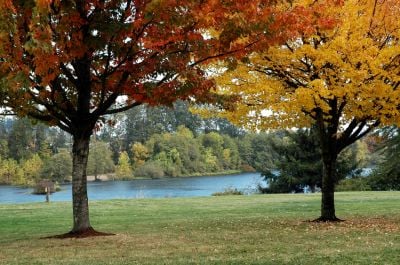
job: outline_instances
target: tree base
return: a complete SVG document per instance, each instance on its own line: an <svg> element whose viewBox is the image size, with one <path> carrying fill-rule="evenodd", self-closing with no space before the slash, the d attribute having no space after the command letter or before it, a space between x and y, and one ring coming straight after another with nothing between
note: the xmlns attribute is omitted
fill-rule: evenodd
<svg viewBox="0 0 400 265"><path fill-rule="evenodd" d="M43 238L46 239L58 239L77 238L84 238L100 236L111 236L116 235L112 233L108 233L100 232L95 230L91 227L88 228L88 229L76 232L77 231L71 231L67 233L59 235L51 236Z"/></svg>
<svg viewBox="0 0 400 265"><path fill-rule="evenodd" d="M336 217L331 218L323 217L322 216L316 219L310 221L313 222L322 223L333 222L344 222L345 220L340 219L335 216Z"/></svg>

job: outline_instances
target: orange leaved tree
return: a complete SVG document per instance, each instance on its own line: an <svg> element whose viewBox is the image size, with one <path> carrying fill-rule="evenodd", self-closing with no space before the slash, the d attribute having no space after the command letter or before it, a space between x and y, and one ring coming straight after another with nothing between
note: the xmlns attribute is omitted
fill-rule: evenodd
<svg viewBox="0 0 400 265"><path fill-rule="evenodd" d="M336 165L338 156L341 151L379 126L399 123L400 85L400 2L396 0L346 0L337 2L325 11L325 16L336 18L338 22L337 26L329 28L316 27L314 32L296 37L281 45L268 47L263 51L256 52L250 55L248 60L238 65L234 71L228 71L219 78L220 93L239 96L243 99L237 103L233 112L227 111L220 114L237 123L256 129L306 127L314 125L318 128L319 140L322 153L323 168L321 214L319 221L338 221L335 213L334 194L337 169ZM294 3L308 2L300 0Z"/></svg>
<svg viewBox="0 0 400 265"><path fill-rule="evenodd" d="M209 80L202 65L213 59L244 53L251 47L283 38L292 31L278 30L285 18L291 18L290 13L283 12L279 19L271 4L277 1L261 0L257 1L169 0L0 0L0 71L1 81L7 88L2 90L3 104L20 116L29 116L60 128L73 136L73 175L73 227L69 235L81 235L87 233L95 233L90 224L89 219L86 172L90 138L95 128L106 121L107 115L127 110L142 104L156 105L163 104L168 105L178 99L196 99L209 100L208 93L215 83ZM270 34L269 28L274 28L275 36Z"/></svg>

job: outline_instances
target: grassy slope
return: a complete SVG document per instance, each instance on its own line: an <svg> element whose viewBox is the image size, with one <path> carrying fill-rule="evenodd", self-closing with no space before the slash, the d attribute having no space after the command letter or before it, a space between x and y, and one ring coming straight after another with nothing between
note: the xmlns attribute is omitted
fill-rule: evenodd
<svg viewBox="0 0 400 265"><path fill-rule="evenodd" d="M66 232L71 223L71 208L69 203L6 205L0 205L0 264L200 264L400 264L400 192L355 192L351 193L337 193L337 215L347 221L339 224L320 224L303 222L318 216L321 195L266 195L165 199L118 200L102 202L91 202L91 217L93 226L98 230L117 233L117 236L82 239L39 239L42 237Z"/></svg>

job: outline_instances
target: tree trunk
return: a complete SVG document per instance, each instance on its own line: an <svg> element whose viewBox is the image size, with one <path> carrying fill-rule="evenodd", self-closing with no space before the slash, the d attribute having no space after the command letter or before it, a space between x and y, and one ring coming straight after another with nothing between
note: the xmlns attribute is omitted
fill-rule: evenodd
<svg viewBox="0 0 400 265"><path fill-rule="evenodd" d="M343 221L336 217L335 210L335 204L334 195L335 187L337 179L337 166L336 168L338 155L334 148L325 148L332 145L322 145L322 158L323 166L321 192L322 192L321 205L321 216L313 221L322 222L332 222Z"/></svg>
<svg viewBox="0 0 400 265"><path fill-rule="evenodd" d="M338 221L339 219L335 216L335 211L334 192L336 180L336 171L337 155L331 153L323 156L323 167L322 182L322 186L321 215L317 220L320 221Z"/></svg>
<svg viewBox="0 0 400 265"><path fill-rule="evenodd" d="M335 210L335 205L334 196L335 186L337 179L337 158L340 151L338 143L338 139L339 117L336 112L329 113L332 117L328 123L324 118L323 113L321 109L317 109L316 115L317 115L316 125L318 129L318 133L322 155L322 162L323 164L321 190L322 194L321 203L321 216L314 221L327 222L341 221L336 217ZM336 109L337 102L335 100L331 102L333 105L332 110Z"/></svg>
<svg viewBox="0 0 400 265"><path fill-rule="evenodd" d="M81 133L73 136L73 146L72 150L73 160L72 183L73 216L73 228L69 233L47 237L50 238L80 238L96 236L104 236L115 235L110 233L105 233L96 231L91 227L89 219L89 209L87 191L87 165L89 153L90 134Z"/></svg>
<svg viewBox="0 0 400 265"><path fill-rule="evenodd" d="M71 233L78 234L83 233L89 230L92 230L89 219L89 212L87 190L87 174L86 174L89 151L90 136L88 137L80 137L74 136L73 141L73 150L72 148L73 157L72 187L73 209L73 227Z"/></svg>

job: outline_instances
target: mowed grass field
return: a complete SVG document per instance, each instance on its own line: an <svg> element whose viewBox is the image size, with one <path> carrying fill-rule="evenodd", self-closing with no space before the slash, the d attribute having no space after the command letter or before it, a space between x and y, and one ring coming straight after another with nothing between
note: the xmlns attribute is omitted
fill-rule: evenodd
<svg viewBox="0 0 400 265"><path fill-rule="evenodd" d="M102 201L90 202L91 222L96 230L117 234L113 236L79 239L43 239L43 237L65 233L71 226L72 212L70 203L0 204L0 264L77 264L81 265L104 264L297 264L400 264L400 192L353 192L336 194L337 216L347 221L335 224L306 222L319 216L320 194L302 194L235 196L188 198L143 199Z"/></svg>

